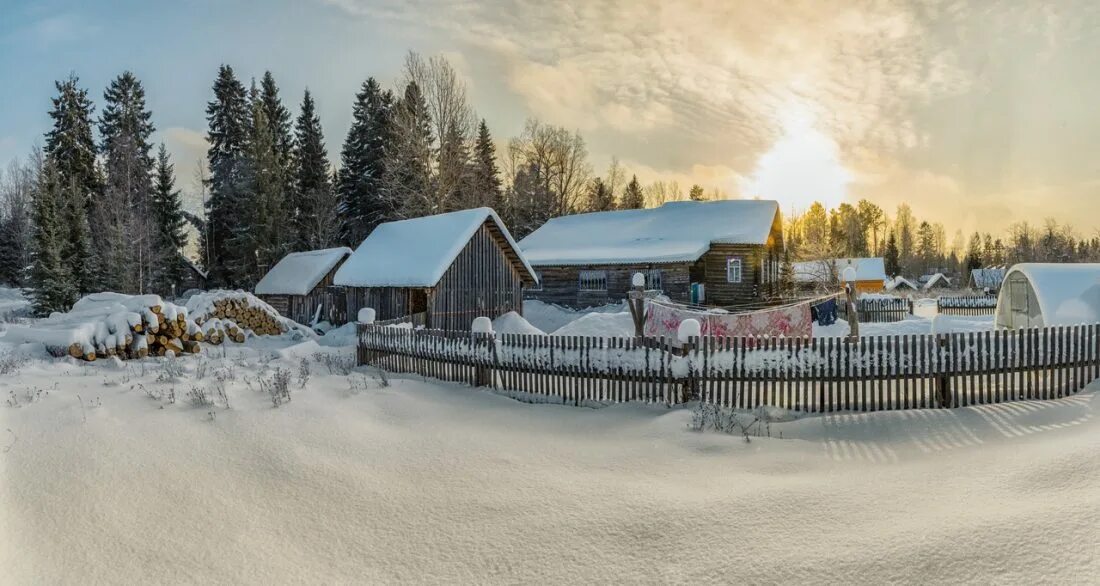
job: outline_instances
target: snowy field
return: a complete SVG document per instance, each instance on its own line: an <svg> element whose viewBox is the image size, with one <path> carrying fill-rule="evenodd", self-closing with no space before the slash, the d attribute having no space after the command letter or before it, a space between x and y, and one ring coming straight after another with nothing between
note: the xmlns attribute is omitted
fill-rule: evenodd
<svg viewBox="0 0 1100 586"><path fill-rule="evenodd" d="M1100 400L1094 391L1063 400L950 410L822 416L771 424L768 438L690 431L691 409L627 405L596 410L526 403L468 387L393 376L387 387L375 372L349 368L353 348L291 343L284 337L217 348L201 358L82 362L31 355L9 364L0 381L0 520L0 562L6 583L455 583L576 582L1089 583L1100 571ZM290 372L291 401L276 408L257 380L270 380L277 368ZM204 388L215 404L198 407L186 394ZM303 357L311 372L303 386L299 377ZM5 346L0 336L0 353L32 351ZM229 407L215 389L221 377Z"/></svg>

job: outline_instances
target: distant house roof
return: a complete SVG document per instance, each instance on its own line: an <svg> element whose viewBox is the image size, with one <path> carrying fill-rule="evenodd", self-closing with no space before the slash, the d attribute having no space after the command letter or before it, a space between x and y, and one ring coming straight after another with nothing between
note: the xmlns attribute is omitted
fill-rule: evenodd
<svg viewBox="0 0 1100 586"><path fill-rule="evenodd" d="M205 280L208 276L208 272L202 269L193 261L185 255L180 254L186 264L195 272L201 276Z"/></svg>
<svg viewBox="0 0 1100 586"><path fill-rule="evenodd" d="M1022 263L1013 266L1007 271L1006 279L1017 273L1026 277L1038 303L1042 316L1043 325L1047 326L1089 323L1100 323L1100 264L1092 263ZM1003 289L998 299L998 315L1002 310L1001 305L1010 302L1011 292Z"/></svg>
<svg viewBox="0 0 1100 586"><path fill-rule="evenodd" d="M880 257L872 257L870 258L845 258L798 262L792 264L795 281L801 283L835 282L841 278L844 269L850 266L856 268L856 281L886 281L884 259Z"/></svg>
<svg viewBox="0 0 1100 586"><path fill-rule="evenodd" d="M995 289L1000 287L1006 275L1007 271L1007 267L987 267L985 268L972 269L971 274L971 285L977 288L988 288Z"/></svg>
<svg viewBox="0 0 1100 586"><path fill-rule="evenodd" d="M768 200L722 200L706 202L679 201L666 203L658 208L599 212L553 218L522 240L520 245L531 264L536 266L690 262L697 260L715 243L740 244L766 244L779 209L777 202Z"/></svg>
<svg viewBox="0 0 1100 586"><path fill-rule="evenodd" d="M334 280L336 285L358 287L434 287L480 227L490 220L506 241L517 262L530 280L537 281L537 276L500 218L491 208L479 208L381 224L366 238L336 273Z"/></svg>
<svg viewBox="0 0 1100 586"><path fill-rule="evenodd" d="M899 275L891 279L887 279L884 286L888 290L895 290L899 288L908 288L914 290L920 290L919 286L908 279L900 275Z"/></svg>
<svg viewBox="0 0 1100 586"><path fill-rule="evenodd" d="M951 281L947 276L942 273L936 273L933 275L927 276L926 280L923 276L921 280L923 283L923 289L927 290L934 287L951 286Z"/></svg>
<svg viewBox="0 0 1100 586"><path fill-rule="evenodd" d="M346 247L333 248L292 253L287 255L268 271L255 287L255 293L261 295L305 295L311 290L352 251Z"/></svg>

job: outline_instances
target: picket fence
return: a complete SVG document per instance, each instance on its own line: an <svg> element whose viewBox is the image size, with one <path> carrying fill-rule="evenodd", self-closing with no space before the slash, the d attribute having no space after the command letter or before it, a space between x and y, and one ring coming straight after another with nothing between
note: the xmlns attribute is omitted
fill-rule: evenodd
<svg viewBox="0 0 1100 586"><path fill-rule="evenodd" d="M946 296L937 298L937 312L942 315L973 316L994 315L998 297L989 295L973 295L971 296Z"/></svg>
<svg viewBox="0 0 1100 586"><path fill-rule="evenodd" d="M813 413L955 407L1022 400L1058 398L1075 393L1100 376L1100 325L928 335L899 335L858 338L767 339L695 337L681 349L671 348L664 339L469 333L412 329L359 324L358 363L396 371L528 394L540 401L582 405L637 401L673 404L693 400L742 409L771 406Z"/></svg>
<svg viewBox="0 0 1100 586"><path fill-rule="evenodd" d="M872 323L895 322L903 320L913 313L913 303L909 298L896 297L892 298L861 298L854 301L860 323ZM847 320L847 303L844 296L837 296L838 316L842 319Z"/></svg>

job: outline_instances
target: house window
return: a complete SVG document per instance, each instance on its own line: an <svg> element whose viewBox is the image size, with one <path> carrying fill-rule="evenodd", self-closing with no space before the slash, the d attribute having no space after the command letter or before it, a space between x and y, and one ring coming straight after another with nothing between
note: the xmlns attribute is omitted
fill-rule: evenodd
<svg viewBox="0 0 1100 586"><path fill-rule="evenodd" d="M727 257L726 261L727 283L742 283L742 259L739 257Z"/></svg>
<svg viewBox="0 0 1100 586"><path fill-rule="evenodd" d="M581 270L579 274L579 290L584 291L607 291L607 280L606 271L600 270Z"/></svg>
<svg viewBox="0 0 1100 586"><path fill-rule="evenodd" d="M537 282L527 289L530 291L543 291L543 276L541 272L537 271L536 270L535 275Z"/></svg>
<svg viewBox="0 0 1100 586"><path fill-rule="evenodd" d="M645 289L650 290L663 290L662 281L662 273L660 269L651 269L645 272Z"/></svg>

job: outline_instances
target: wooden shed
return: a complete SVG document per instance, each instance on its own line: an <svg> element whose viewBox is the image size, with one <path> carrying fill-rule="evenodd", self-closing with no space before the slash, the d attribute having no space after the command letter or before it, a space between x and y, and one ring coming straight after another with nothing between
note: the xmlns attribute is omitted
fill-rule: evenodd
<svg viewBox="0 0 1100 586"><path fill-rule="evenodd" d="M362 307L374 308L378 321L415 315L415 321L430 328L467 331L475 317L496 317L512 311L522 314L523 288L535 284L536 275L498 215L491 208L479 208L382 224L375 229L336 273L335 284L346 289L348 316L355 316Z"/></svg>
<svg viewBox="0 0 1100 586"><path fill-rule="evenodd" d="M342 296L338 296L339 305L329 290L336 270L352 252L348 247L334 248L292 253L286 256L267 272L254 288L255 294L285 316L299 323L311 325L322 321L343 322L344 309Z"/></svg>
<svg viewBox="0 0 1100 586"><path fill-rule="evenodd" d="M573 307L588 307L617 301L627 297L633 274L640 272L646 276L646 289L659 291L676 301L722 306L757 302L778 292L783 246L782 223L778 203L770 200L723 200L708 202L677 201L667 203L657 208L590 213L554 218L520 242L520 247L538 274L540 286L528 290L527 297Z"/></svg>

